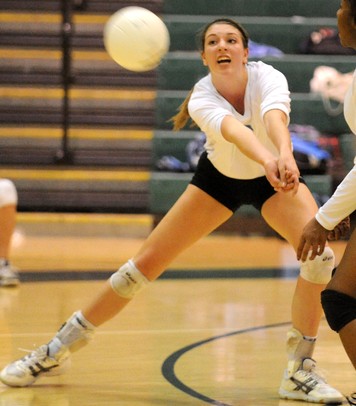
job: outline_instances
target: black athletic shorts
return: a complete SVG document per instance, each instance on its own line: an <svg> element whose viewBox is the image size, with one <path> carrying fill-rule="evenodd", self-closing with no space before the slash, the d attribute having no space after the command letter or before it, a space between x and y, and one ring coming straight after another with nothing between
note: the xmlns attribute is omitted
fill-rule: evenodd
<svg viewBox="0 0 356 406"><path fill-rule="evenodd" d="M260 211L264 202L276 193L276 192L270 184L265 176L252 179L243 180L228 177L220 173L213 165L208 158L205 151L201 156L195 173L190 183L196 186L218 201L233 212L243 205L251 205ZM303 179L299 178L301 183L305 183Z"/></svg>

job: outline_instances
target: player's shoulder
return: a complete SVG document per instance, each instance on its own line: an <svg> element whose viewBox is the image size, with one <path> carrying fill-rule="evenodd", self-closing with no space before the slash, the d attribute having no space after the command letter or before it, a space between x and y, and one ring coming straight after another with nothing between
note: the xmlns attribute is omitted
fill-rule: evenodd
<svg viewBox="0 0 356 406"><path fill-rule="evenodd" d="M251 61L247 63L247 68L249 72L258 74L262 74L274 71L276 71L276 70L273 66L262 61Z"/></svg>
<svg viewBox="0 0 356 406"><path fill-rule="evenodd" d="M209 89L213 87L212 81L211 79L211 75L210 73L205 76L199 79L196 83L193 90L205 89Z"/></svg>
<svg viewBox="0 0 356 406"><path fill-rule="evenodd" d="M259 82L263 83L268 82L269 84L272 80L276 82L284 82L285 78L284 74L275 68L271 65L261 61L251 61L253 62L248 62L247 67L249 76L252 80L252 82Z"/></svg>
<svg viewBox="0 0 356 406"><path fill-rule="evenodd" d="M212 82L210 73L199 80L195 85L192 92L191 99L195 97L210 97L215 94L216 90Z"/></svg>

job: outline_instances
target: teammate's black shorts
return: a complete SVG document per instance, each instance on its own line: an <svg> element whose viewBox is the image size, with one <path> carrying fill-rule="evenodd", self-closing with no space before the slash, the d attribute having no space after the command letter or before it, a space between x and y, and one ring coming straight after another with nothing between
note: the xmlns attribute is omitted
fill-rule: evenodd
<svg viewBox="0 0 356 406"><path fill-rule="evenodd" d="M243 205L251 205L260 211L264 202L276 193L276 192L270 184L265 176L252 179L242 180L228 177L220 173L213 165L208 158L205 151L201 156L195 173L190 183L196 186L218 201L233 212ZM305 183L303 179L299 178L301 183Z"/></svg>

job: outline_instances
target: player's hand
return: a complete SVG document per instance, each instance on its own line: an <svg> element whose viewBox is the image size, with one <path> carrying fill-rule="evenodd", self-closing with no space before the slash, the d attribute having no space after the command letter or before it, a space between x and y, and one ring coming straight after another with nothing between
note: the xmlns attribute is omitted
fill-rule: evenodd
<svg viewBox="0 0 356 406"><path fill-rule="evenodd" d="M266 173L266 177L269 182L274 189L274 190L278 191L286 186L286 182L281 180L281 179L278 167L278 162L277 158L276 158L268 160L264 163L265 173Z"/></svg>
<svg viewBox="0 0 356 406"><path fill-rule="evenodd" d="M285 192L292 191L293 194L296 194L299 186L299 172L297 173L292 173L291 171L287 170L285 172L285 183L286 181L285 187L281 190Z"/></svg>
<svg viewBox="0 0 356 406"><path fill-rule="evenodd" d="M287 192L292 191L293 194L296 194L298 190L300 173L294 158L293 155L288 153L280 156L278 163L279 170L281 179L285 186L279 191Z"/></svg>
<svg viewBox="0 0 356 406"><path fill-rule="evenodd" d="M329 231L319 224L315 218L312 218L307 224L304 228L301 236L297 250L297 259L303 262L308 259L313 260L317 255L321 255L324 251Z"/></svg>
<svg viewBox="0 0 356 406"><path fill-rule="evenodd" d="M339 223L333 230L329 231L328 236L328 240L333 241L337 240L343 237L347 236L350 230L350 217L348 216Z"/></svg>

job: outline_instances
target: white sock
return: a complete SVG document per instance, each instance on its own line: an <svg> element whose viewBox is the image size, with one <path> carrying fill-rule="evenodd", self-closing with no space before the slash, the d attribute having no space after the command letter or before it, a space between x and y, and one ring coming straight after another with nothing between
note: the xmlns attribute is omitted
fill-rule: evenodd
<svg viewBox="0 0 356 406"><path fill-rule="evenodd" d="M81 311L78 311L73 314L61 327L54 338L50 341L48 345L49 349L49 355L53 356L61 350L63 346L67 347L71 351L75 351L81 347L87 344L94 334L95 326L86 319L83 315Z"/></svg>

